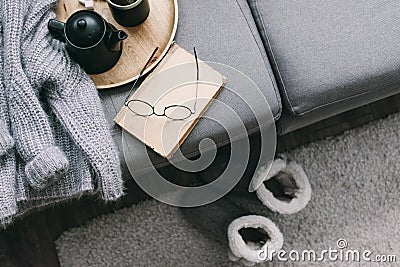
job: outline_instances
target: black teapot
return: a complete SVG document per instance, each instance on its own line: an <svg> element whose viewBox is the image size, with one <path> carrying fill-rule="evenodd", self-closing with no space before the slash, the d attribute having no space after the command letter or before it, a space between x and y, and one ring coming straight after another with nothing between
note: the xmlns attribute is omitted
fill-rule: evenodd
<svg viewBox="0 0 400 267"><path fill-rule="evenodd" d="M66 43L67 50L73 59L82 66L87 73L92 74L98 74L106 71L112 68L118 61L122 52L122 41L127 38L128 34L121 30L117 30L114 26L110 24L99 14L93 11L87 10L82 10L76 12L69 17L66 23L53 19L48 22L48 28L51 34L57 39Z"/></svg>

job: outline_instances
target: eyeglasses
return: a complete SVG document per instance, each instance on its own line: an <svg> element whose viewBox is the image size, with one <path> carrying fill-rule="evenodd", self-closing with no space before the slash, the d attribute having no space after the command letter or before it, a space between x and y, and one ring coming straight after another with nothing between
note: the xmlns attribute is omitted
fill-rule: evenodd
<svg viewBox="0 0 400 267"><path fill-rule="evenodd" d="M189 108L188 106L182 105L171 105L164 107L164 112L160 114L155 112L155 107L146 101L138 99L128 100L133 91L135 86L140 78L142 77L143 73L154 56L158 49L158 46L153 52L149 59L140 73L138 78L135 81L126 100L124 105L132 112L138 116L147 117L154 115L160 117L166 117L172 120L183 120L187 119L196 113L197 104L198 96L199 72L199 67L197 55L196 48L194 48L194 53L196 65L196 97L193 109Z"/></svg>

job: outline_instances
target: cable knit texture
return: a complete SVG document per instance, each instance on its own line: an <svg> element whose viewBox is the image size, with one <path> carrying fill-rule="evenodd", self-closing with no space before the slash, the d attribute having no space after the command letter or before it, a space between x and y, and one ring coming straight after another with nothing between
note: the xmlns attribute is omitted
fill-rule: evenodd
<svg viewBox="0 0 400 267"><path fill-rule="evenodd" d="M9 223L12 217L17 211L17 207L15 187L16 164L15 155L11 149L14 143L12 138L9 133L9 120L7 102L6 102L3 79L0 79L0 224L3 225ZM3 51L3 28L0 24L0 51ZM3 58L1 53L0 56L0 73L3 73Z"/></svg>
<svg viewBox="0 0 400 267"><path fill-rule="evenodd" d="M97 91L93 82L76 63L71 60L63 44L53 38L47 30L47 24L50 19L55 18L54 12L49 11L55 5L55 0L39 0L29 7L29 11L24 28L23 52L22 56L27 75L33 86L37 88L46 88L47 99L53 111L78 146L83 150L99 179L99 187L104 198L112 200L122 195L122 186L121 181L114 178L121 177L118 154L110 134Z"/></svg>
<svg viewBox="0 0 400 267"><path fill-rule="evenodd" d="M9 135L9 130L8 126L4 120L0 118L0 156L2 156L14 146L14 141L10 134ZM0 112L4 115L6 106L4 106L0 108ZM1 106L5 104L5 99L1 99L0 102L2 102ZM4 91L3 85L0 85L2 93L3 95L3 89Z"/></svg>
<svg viewBox="0 0 400 267"><path fill-rule="evenodd" d="M4 28L4 44L8 48L1 51L4 56L4 70L5 98L9 106L12 135L15 140L17 153L4 158L16 158L13 168L6 168L15 172L8 176L12 181L12 199L18 201L18 210L11 215L14 217L36 206L44 206L53 202L80 195L86 192L99 191L104 200L115 200L123 194L123 187L119 160L95 85L79 66L70 59L64 44L52 38L47 29L48 20L55 17L53 9L56 4L56 0L5 0L1 2L2 24ZM0 202L4 196L0 187ZM1 213L1 218L6 217Z"/></svg>
<svg viewBox="0 0 400 267"><path fill-rule="evenodd" d="M50 183L57 175L61 168L68 167L68 162L63 153L59 148L55 147L55 141L51 131L47 117L42 107L38 97L40 92L38 87L33 87L30 83L23 69L23 65L21 61L21 45L22 33L24 26L24 20L29 12L29 1L23 1L3 0L3 7L4 39L4 46L8 48L4 50L5 63L4 69L6 93L12 124L11 123L12 130L15 135L17 149L22 158L28 162L27 169L26 168L28 182L33 186L40 184L43 187ZM40 156L46 150L52 153L45 158ZM35 161L35 164L29 164L30 161ZM50 157L54 159L49 162ZM68 171L65 168L62 172ZM40 170L36 170L37 166ZM36 159L37 156L41 157Z"/></svg>

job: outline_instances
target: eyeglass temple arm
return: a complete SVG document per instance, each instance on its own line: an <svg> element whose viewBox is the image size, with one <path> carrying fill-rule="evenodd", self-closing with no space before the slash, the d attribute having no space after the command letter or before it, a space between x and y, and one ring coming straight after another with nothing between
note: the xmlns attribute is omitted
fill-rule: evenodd
<svg viewBox="0 0 400 267"><path fill-rule="evenodd" d="M197 54L196 48L194 46L194 51L196 66L197 73L196 74L196 97L194 107L194 113L196 113L197 104L198 96L199 77L199 66Z"/></svg>
<svg viewBox="0 0 400 267"><path fill-rule="evenodd" d="M159 48L160 47L156 47L155 49L149 58L145 65L141 71L139 75L134 82L124 102L125 106L126 105L128 100L132 94L133 91L138 81L142 76L147 67L155 55Z"/></svg>

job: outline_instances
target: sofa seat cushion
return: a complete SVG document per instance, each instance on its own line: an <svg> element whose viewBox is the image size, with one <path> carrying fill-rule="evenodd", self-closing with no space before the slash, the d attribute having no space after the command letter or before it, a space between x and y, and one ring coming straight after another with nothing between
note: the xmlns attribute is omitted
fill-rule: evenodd
<svg viewBox="0 0 400 267"><path fill-rule="evenodd" d="M400 88L400 1L396 0L379 1L373 0L333 0L329 1L311 0L298 1L286 0L248 0L262 37L264 45L268 51L285 104L292 115L304 115L308 113L314 113L321 109L325 113L330 109L337 113L365 103L365 97L371 102L398 92Z"/></svg>
<svg viewBox="0 0 400 267"><path fill-rule="evenodd" d="M271 110L275 119L279 118L281 111L281 101L273 72L252 14L246 0L227 0L223 1L203 0L195 0L191 1L179 0L179 20L177 32L175 40L177 44L190 51L196 47L202 60L209 62L221 63L240 71L258 86L267 100ZM243 87L245 91L247 81L235 80L235 77L229 76L228 68L213 66L228 78L226 87L231 89ZM230 95L230 106L234 108L241 105L239 98ZM221 91L221 99L227 97L229 89Z"/></svg>
<svg viewBox="0 0 400 267"><path fill-rule="evenodd" d="M181 0L178 2L179 12L179 20L175 43L191 52L196 47L199 58L207 62L227 78L227 84L203 116L208 117L201 119L182 145L181 150L184 156L195 156L199 154L199 142L206 138L212 139L217 146L221 146L230 142L227 132L234 132L244 126L248 132L257 131L258 125L253 111L266 114L269 102L271 120L279 118L281 111L281 103L277 86L273 76L271 67L249 7L246 0L227 0L223 1L205 0L195 0L191 1ZM125 142L121 138L122 134L120 128L116 126L113 130L115 140L120 147L121 155L128 165L134 164L138 171L151 168L148 163L148 157L157 168L169 162L146 147L138 140L128 134L125 135ZM109 122L111 122L116 114L122 106L131 85L127 85L117 89L101 91ZM122 151L129 147L129 157L124 156ZM238 116L232 116L228 109L232 110ZM234 69L238 70L243 75L239 75ZM216 64L211 62L217 62L225 65ZM244 79L245 75L251 79ZM219 121L214 120L207 118L215 118ZM243 97L247 100L243 102Z"/></svg>

